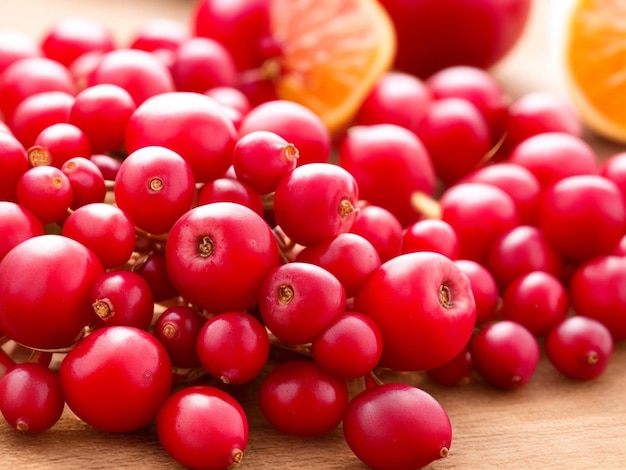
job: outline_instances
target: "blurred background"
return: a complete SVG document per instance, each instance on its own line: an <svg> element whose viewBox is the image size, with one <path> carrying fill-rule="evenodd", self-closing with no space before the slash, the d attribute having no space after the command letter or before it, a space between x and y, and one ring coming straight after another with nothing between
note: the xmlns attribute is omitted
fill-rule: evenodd
<svg viewBox="0 0 626 470"><path fill-rule="evenodd" d="M190 24L191 14L198 0L19 0L0 0L0 29L11 29L21 31L39 39L55 21L70 16L80 16L94 18L106 24L114 32L119 48L127 45L138 28L148 19L166 18ZM567 91L561 75L562 65L559 50L563 27L573 0L534 0L532 6L529 20L522 36L512 51L490 70L513 99L531 91L549 91L567 97ZM624 148L589 134L588 138L602 157Z"/></svg>

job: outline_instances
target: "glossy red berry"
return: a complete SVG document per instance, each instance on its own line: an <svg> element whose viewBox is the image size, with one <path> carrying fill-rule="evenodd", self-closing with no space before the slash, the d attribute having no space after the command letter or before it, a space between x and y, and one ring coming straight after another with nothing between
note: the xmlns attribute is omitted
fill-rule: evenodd
<svg viewBox="0 0 626 470"><path fill-rule="evenodd" d="M5 201L16 201L17 184L19 179L29 169L29 163L26 151L24 147L14 136L7 132L0 132L0 200Z"/></svg>
<svg viewBox="0 0 626 470"><path fill-rule="evenodd" d="M83 17L66 17L52 24L41 40L41 47L45 56L58 62L68 67L80 56L92 51L108 52L114 49L114 40L112 31L103 23L97 20Z"/></svg>
<svg viewBox="0 0 626 470"><path fill-rule="evenodd" d="M233 150L233 165L237 178L253 187L260 194L267 194L275 191L281 180L289 174L296 166L299 152L296 147L277 134L267 131L253 131L239 138Z"/></svg>
<svg viewBox="0 0 626 470"><path fill-rule="evenodd" d="M363 237L353 233L342 233L330 241L322 244L306 247L296 255L295 261L307 262L318 265L333 274L341 283L346 293L347 298L353 297L369 278L374 271L378 269L381 263L378 253L372 244Z"/></svg>
<svg viewBox="0 0 626 470"><path fill-rule="evenodd" d="M105 154L96 154L91 155L89 159L99 168L106 182L107 181L114 181L120 166L121 166L121 159L111 155Z"/></svg>
<svg viewBox="0 0 626 470"><path fill-rule="evenodd" d="M190 37L190 33L189 29L185 23L174 19L166 18L152 18L144 21L136 28L129 42L129 47L155 53L169 63L171 56L176 49L186 40Z"/></svg>
<svg viewBox="0 0 626 470"><path fill-rule="evenodd" d="M116 178L114 188L115 202L128 216L137 227L149 233L157 235L168 232L177 220L181 216L192 207L196 193L193 173L187 162L177 153L164 147L156 146L149 146L137 150L128 155L123 161Z"/></svg>
<svg viewBox="0 0 626 470"><path fill-rule="evenodd" d="M169 307L159 315L154 325L153 332L167 350L173 367L188 368L197 367L201 365L197 353L196 344L198 335L206 320L199 313L190 307L181 305Z"/></svg>
<svg viewBox="0 0 626 470"><path fill-rule="evenodd" d="M224 312L213 317L204 324L198 335L197 343L197 353L203 367L214 377L227 384L243 384L251 381L259 375L267 364L270 350L270 342L267 332L261 322L251 315L244 312Z"/></svg>
<svg viewBox="0 0 626 470"><path fill-rule="evenodd" d="M11 250L0 263L0 329L11 338L28 347L40 349L56 349L70 346L83 336L85 327L94 319L90 304L90 294L93 284L104 272L102 265L94 253L75 240L59 235L41 235L24 241Z"/></svg>
<svg viewBox="0 0 626 470"><path fill-rule="evenodd" d="M463 65L452 65L438 71L429 76L425 82L425 86L435 100L446 98L459 98L468 101L477 108L488 124L492 141L495 145L502 137L505 130L509 99L502 86L494 76L487 71L478 67Z"/></svg>
<svg viewBox="0 0 626 470"><path fill-rule="evenodd" d="M614 183L606 178L596 175L580 175L561 179L544 191L539 207L538 225L545 237L561 254L566 261L578 263L600 256L611 254L615 249L623 235L626 222L626 206L621 192Z"/></svg>
<svg viewBox="0 0 626 470"><path fill-rule="evenodd" d="M593 148L583 139L568 133L550 132L536 135L528 138L518 144L511 152L507 161L521 166L529 170L537 179L540 185L544 189L563 178L580 175L598 174L598 158Z"/></svg>
<svg viewBox="0 0 626 470"><path fill-rule="evenodd" d="M399 470L411 470L424 467L434 461L447 456L451 445L452 437L452 429L450 420L444 408L427 392L407 384L389 383L368 388L356 395L349 403L343 421L343 433L350 448L360 460L373 469L381 470L391 468Z"/></svg>
<svg viewBox="0 0 626 470"><path fill-rule="evenodd" d="M33 237L44 234L44 227L40 220L30 211L24 207L16 203L7 201L0 201L0 262L9 251L23 241Z"/></svg>
<svg viewBox="0 0 626 470"><path fill-rule="evenodd" d="M507 320L501 320L486 326L473 337L470 343L470 352L475 369L487 382L497 387L505 389L517 389L527 384L534 374L538 364L540 356L539 344L533 334L520 324L516 322Z"/></svg>
<svg viewBox="0 0 626 470"><path fill-rule="evenodd" d="M456 356L449 361L435 368L426 371L429 378L438 384L449 387L458 387L466 385L471 382L473 376L474 368L469 348L469 344Z"/></svg>
<svg viewBox="0 0 626 470"><path fill-rule="evenodd" d="M356 219L351 227L350 232L360 235L369 241L376 249L382 262L386 261L400 254L401 250L403 231L402 225L396 216L390 211L382 207L369 204L359 209Z"/></svg>
<svg viewBox="0 0 626 470"><path fill-rule="evenodd" d="M41 49L36 38L25 32L12 29L4 29L0 34L0 74L10 65L14 62L21 59L31 57L37 57L41 55Z"/></svg>
<svg viewBox="0 0 626 470"><path fill-rule="evenodd" d="M177 90L202 93L216 86L237 86L237 72L235 64L231 55L224 45L214 39L202 37L191 37L182 41L173 52L169 68Z"/></svg>
<svg viewBox="0 0 626 470"><path fill-rule="evenodd" d="M73 190L69 179L60 169L50 166L37 166L30 169L22 175L17 185L17 199L18 203L28 209L44 224L58 222L66 216L73 200Z"/></svg>
<svg viewBox="0 0 626 470"><path fill-rule="evenodd" d="M130 93L120 86L108 83L98 84L84 89L77 94L69 114L69 122L81 129L88 139L93 153L120 152L123 148L126 126L137 105Z"/></svg>
<svg viewBox="0 0 626 470"><path fill-rule="evenodd" d="M179 218L170 231L166 245L166 266L172 283L187 302L213 313L229 311L244 311L258 303L261 286L267 276L278 264L279 255L275 238L266 222L252 210L239 204L228 202L218 202L193 208Z"/></svg>
<svg viewBox="0 0 626 470"><path fill-rule="evenodd" d="M138 273L147 281L151 288L155 302L162 302L166 300L171 299L177 296L178 292L172 283L167 269L165 255L158 251L151 251L132 265L132 270Z"/></svg>
<svg viewBox="0 0 626 470"><path fill-rule="evenodd" d="M340 165L353 175L358 184L361 198L371 204L380 206L390 211L405 226L419 219L420 215L412 203L412 198L416 192L430 196L434 195L436 177L432 161L422 141L412 132L400 126L389 124L380 124L365 126L355 126L348 130L339 147L338 160Z"/></svg>
<svg viewBox="0 0 626 470"><path fill-rule="evenodd" d="M126 48L117 48L102 55L87 78L87 87L102 84L113 84L125 89L132 97L135 104L139 106L150 97L174 91L175 87L171 74L166 65L155 55L142 50Z"/></svg>
<svg viewBox="0 0 626 470"><path fill-rule="evenodd" d="M514 202L508 194L499 188L483 183L461 183L450 187L444 192L439 200L443 220L449 224L456 232L459 242L459 258L472 260L483 263L487 250L494 239L504 232L510 230L519 224L517 208Z"/></svg>
<svg viewBox="0 0 626 470"><path fill-rule="evenodd" d="M570 305L566 287L560 280L547 272L539 271L532 271L517 278L508 285L502 294L502 305L500 313L502 319L514 321L524 326L534 335L538 337L543 337L558 323L567 317Z"/></svg>
<svg viewBox="0 0 626 470"><path fill-rule="evenodd" d="M99 329L87 336L72 348L64 358L59 369L59 375L68 406L81 419L86 423L101 431L118 433L131 432L145 427L152 423L169 394L172 380L172 372L170 360L165 349L154 336L143 330L126 326L112 326Z"/></svg>
<svg viewBox="0 0 626 470"><path fill-rule="evenodd" d="M208 89L203 93L216 100L221 105L226 108L230 108L236 110L242 118L252 109L252 106L249 99L243 92L236 87L226 86L218 86Z"/></svg>
<svg viewBox="0 0 626 470"><path fill-rule="evenodd" d="M102 202L84 205L80 207L67 217L63 224L62 235L73 239L81 243L91 250L99 259L104 267L108 269L122 266L130 259L135 245L135 232L133 224L123 211L116 206Z"/></svg>
<svg viewBox="0 0 626 470"><path fill-rule="evenodd" d="M357 205L359 197L359 188L353 176L344 169L331 163L313 163L299 166L282 179L275 192L274 203L274 216L277 223L291 240L305 246L314 245L328 241L350 229L357 215Z"/></svg>
<svg viewBox="0 0 626 470"><path fill-rule="evenodd" d="M137 273L126 270L120 270L106 272L93 284L91 295L92 307L98 318L95 327L120 325L121 326L130 326L145 330L151 325L154 312L154 301L150 285Z"/></svg>
<svg viewBox="0 0 626 470"><path fill-rule="evenodd" d="M590 380L598 377L603 374L607 367L613 352L614 344L613 338L609 330L600 322L591 318L576 315L560 321L546 336L545 347L546 355L553 366L561 373L567 377L577 380Z"/></svg>
<svg viewBox="0 0 626 470"><path fill-rule="evenodd" d="M601 322L609 329L615 341L620 341L626 339L626 301L622 293L623 286L626 281L626 258L618 256L602 256L590 260L577 267L571 277L568 289L572 308L579 315L591 318Z"/></svg>
<svg viewBox="0 0 626 470"><path fill-rule="evenodd" d="M78 157L89 158L91 154L91 146L87 137L81 129L69 123L61 122L47 127L41 131L34 141L33 145L43 147L50 155L50 164L60 169L65 162L74 157Z"/></svg>
<svg viewBox="0 0 626 470"><path fill-rule="evenodd" d="M0 79L0 110L5 120L10 122L16 107L27 97L44 92L56 91L63 92L72 96L76 94L77 88L72 76L67 68L55 60L44 57L28 57L15 61L4 70Z"/></svg>
<svg viewBox="0 0 626 470"><path fill-rule="evenodd" d="M499 235L491 244L487 250L485 261L485 265L493 276L502 292L503 290L518 277L533 271L543 271L561 279L564 272L564 268L562 256L557 249L537 226L520 225Z"/></svg>
<svg viewBox="0 0 626 470"><path fill-rule="evenodd" d="M294 102L283 100L273 100L255 106L245 115L238 129L239 138L255 131L269 131L277 134L297 148L299 152L298 164L328 162L331 154L331 137L327 128L318 116L305 106Z"/></svg>
<svg viewBox="0 0 626 470"><path fill-rule="evenodd" d="M301 262L293 262L279 266L267 275L261 287L259 297L259 309L264 323L274 335L284 342L292 344L305 344L312 341L336 318L343 313L346 307L346 296L345 291L338 279L325 269L313 264Z"/></svg>
<svg viewBox="0 0 626 470"><path fill-rule="evenodd" d="M506 120L506 137L503 144L503 153L507 155L515 146L528 138L541 133L552 132L563 132L580 138L583 133L583 128L581 118L571 103L558 94L544 91L534 91L523 94L509 105Z"/></svg>
<svg viewBox="0 0 626 470"><path fill-rule="evenodd" d="M442 254L453 260L457 259L459 254L459 242L456 233L450 224L442 220L436 219L422 219L410 225L404 229L402 239L402 253L407 253L421 251L430 251Z"/></svg>
<svg viewBox="0 0 626 470"><path fill-rule="evenodd" d="M145 146L163 146L176 152L184 158L191 167L196 183L207 182L222 176L231 164L232 150L236 141L236 131L233 124L215 100L202 94L190 92L160 93L139 105L128 122L125 137L125 145L129 154ZM202 137L210 134L210 139Z"/></svg>
<svg viewBox="0 0 626 470"><path fill-rule="evenodd" d="M185 388L176 392L169 397L162 406L157 416L157 434L160 442L164 449L174 460L188 468L211 470L222 470L241 461L248 442L248 421L244 409L232 396L212 386L200 385Z"/></svg>
<svg viewBox="0 0 626 470"><path fill-rule="evenodd" d="M389 71L380 77L367 96L354 119L355 125L390 124L395 124L415 132L420 121L424 117L433 98L432 94L424 82L417 77L408 73L397 71Z"/></svg>
<svg viewBox="0 0 626 470"><path fill-rule="evenodd" d="M70 182L73 197L71 207L74 210L85 205L92 203L104 203L107 192L105 180L100 170L95 163L85 157L78 156L71 158L64 163L61 169L68 178Z"/></svg>
<svg viewBox="0 0 626 470"><path fill-rule="evenodd" d="M39 134L49 126L60 123L67 123L69 119L69 114L75 98L72 94L62 91L49 91L30 95L23 99L16 107L10 119L9 124L11 131L24 147L28 149L33 146Z"/></svg>
<svg viewBox="0 0 626 470"><path fill-rule="evenodd" d="M382 336L376 323L368 316L355 312L346 312L331 322L313 341L311 347L313 358L318 365L327 372L338 377L349 379L354 379L368 375L378 364L382 353Z"/></svg>
<svg viewBox="0 0 626 470"><path fill-rule="evenodd" d="M520 224L532 225L536 225L537 208L542 190L538 179L532 172L523 166L507 162L499 162L499 163L483 166L467 175L460 182L467 182L491 184L506 192L512 199L517 207Z"/></svg>
<svg viewBox="0 0 626 470"><path fill-rule="evenodd" d="M62 415L65 403L63 392L57 373L45 366L35 363L25 362L14 366L0 378L0 412L11 427L23 432L43 432L54 426Z"/></svg>
<svg viewBox="0 0 626 470"><path fill-rule="evenodd" d="M416 252L398 256L382 264L353 299L355 310L370 316L381 329L383 340L383 351L381 365L400 371L412 371L430 369L451 360L469 342L476 320L476 306L469 281L452 260L440 254L432 252ZM388 315L391 307L394 314Z"/></svg>
<svg viewBox="0 0 626 470"><path fill-rule="evenodd" d="M434 100L430 105L424 117L420 120L416 130L416 134L424 144L432 161L438 178L447 186L452 185L484 163L492 146L492 138L489 126L485 118L472 103L465 99L452 97Z"/></svg>
<svg viewBox="0 0 626 470"><path fill-rule="evenodd" d="M259 406L262 414L272 427L281 432L290 435L308 437L320 436L326 434L337 427L343 418L349 398L346 382L325 372L313 362L302 360L292 360L278 365L267 373L262 382L259 392Z"/></svg>
<svg viewBox="0 0 626 470"><path fill-rule="evenodd" d="M261 216L264 216L264 209L262 196L246 183L237 179L227 177L223 177L204 183L198 192L196 204L199 206L216 202L229 202L238 203L249 208Z"/></svg>
<svg viewBox="0 0 626 470"><path fill-rule="evenodd" d="M483 265L475 261L463 259L459 259L455 261L456 266L468 277L476 306L476 325L481 326L495 319L500 314L499 310L501 301L497 283L490 271Z"/></svg>

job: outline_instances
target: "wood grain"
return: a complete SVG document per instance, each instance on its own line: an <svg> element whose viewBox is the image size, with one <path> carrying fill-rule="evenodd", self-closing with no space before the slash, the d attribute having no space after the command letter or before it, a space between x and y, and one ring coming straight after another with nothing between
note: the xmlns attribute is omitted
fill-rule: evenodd
<svg viewBox="0 0 626 470"><path fill-rule="evenodd" d="M605 374L595 381L577 382L562 378L544 358L534 377L525 388L512 392L497 390L488 386L478 379L463 388L452 389L435 386L419 374L395 374L382 378L409 382L424 388L439 400L450 415L454 431L453 443L449 457L430 465L431 469L626 469L626 343L617 344L613 358ZM0 468L23 469L179 469L158 444L154 428L125 435L112 435L91 429L66 410L60 422L49 432L38 435L26 435L15 432L2 422L0 426ZM0 0L0 28L19 29L38 38L55 19L70 15L94 16L112 26L120 44L124 44L147 18L167 17L187 22L193 5L191 0L91 0L87 2L76 0L27 0L20 2ZM281 435L269 427L257 409L255 389L258 383L233 390L248 411L251 427L249 445L240 469L364 469L345 444L340 428L321 439L300 439ZM563 0L537 0L534 5L530 23L523 38L511 54L492 71L513 98L530 91L545 90L566 95L558 69L552 39L563 14ZM587 138L601 158L626 149L588 133Z"/></svg>

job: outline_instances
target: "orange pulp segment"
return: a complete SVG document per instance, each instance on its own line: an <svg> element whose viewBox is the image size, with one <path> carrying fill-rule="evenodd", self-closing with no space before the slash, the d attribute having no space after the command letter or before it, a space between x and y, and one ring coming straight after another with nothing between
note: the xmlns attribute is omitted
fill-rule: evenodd
<svg viewBox="0 0 626 470"><path fill-rule="evenodd" d="M620 142L626 142L626 2L619 0L577 0L572 9L565 37L565 73L572 98L586 124L597 133L606 138Z"/></svg>
<svg viewBox="0 0 626 470"><path fill-rule="evenodd" d="M279 98L300 103L315 112L333 134L346 127L379 77L391 67L395 56L396 46L395 29L385 9L375 0L271 0L271 27L273 36L282 49L281 72L277 82L277 93Z"/></svg>

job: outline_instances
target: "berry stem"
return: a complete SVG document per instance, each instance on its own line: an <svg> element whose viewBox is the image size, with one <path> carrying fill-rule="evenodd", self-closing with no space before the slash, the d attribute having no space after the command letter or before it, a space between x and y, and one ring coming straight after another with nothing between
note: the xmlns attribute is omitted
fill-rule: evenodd
<svg viewBox="0 0 626 470"><path fill-rule="evenodd" d="M270 331L266 330L268 334L270 341L271 346L287 351L295 352L303 355L308 357L312 357L312 354L310 344L292 344L286 343L277 337Z"/></svg>
<svg viewBox="0 0 626 470"><path fill-rule="evenodd" d="M167 241L168 234L156 235L148 232L135 226L135 232L137 236L148 238L146 239L163 242Z"/></svg>
<svg viewBox="0 0 626 470"><path fill-rule="evenodd" d="M278 226L271 230L277 242L279 253L280 258L282 263L288 263L292 261L289 255L295 249L296 245L291 239L290 240Z"/></svg>
<svg viewBox="0 0 626 470"><path fill-rule="evenodd" d="M378 386L383 385L384 383L376 374L373 370L369 373L369 377L374 384Z"/></svg>
<svg viewBox="0 0 626 470"><path fill-rule="evenodd" d="M2 377L6 372L8 370L16 364L10 356L4 349L0 348L0 377Z"/></svg>
<svg viewBox="0 0 626 470"><path fill-rule="evenodd" d="M411 203L416 212L429 219L442 219L442 211L439 202L434 198L421 191L415 191L411 196Z"/></svg>
<svg viewBox="0 0 626 470"><path fill-rule="evenodd" d="M493 146L483 157L476 167L477 168L484 166L492 160L504 143L509 132L504 132L500 138Z"/></svg>
<svg viewBox="0 0 626 470"><path fill-rule="evenodd" d="M47 351L32 350L27 362L34 363L48 367L50 365L52 358L52 353Z"/></svg>

